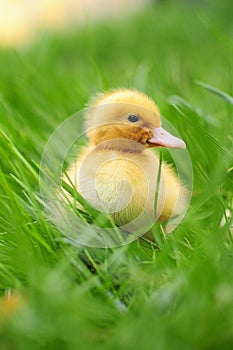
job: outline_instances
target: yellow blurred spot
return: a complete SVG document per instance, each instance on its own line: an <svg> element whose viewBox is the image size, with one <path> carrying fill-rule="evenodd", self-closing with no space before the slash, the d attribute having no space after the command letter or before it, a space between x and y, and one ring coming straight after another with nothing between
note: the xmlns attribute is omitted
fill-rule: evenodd
<svg viewBox="0 0 233 350"><path fill-rule="evenodd" d="M0 321L2 321L4 320L15 311L17 311L22 304L22 300L18 295L14 294L10 294L8 295L7 295L1 299L0 300Z"/></svg>
<svg viewBox="0 0 233 350"><path fill-rule="evenodd" d="M151 0L99 0L97 1L89 0L7 0L0 0L0 46L16 46L21 45L33 38L39 29L48 29L59 30L73 23L82 23L87 20L94 20L98 18L124 14L139 8L149 2Z"/></svg>

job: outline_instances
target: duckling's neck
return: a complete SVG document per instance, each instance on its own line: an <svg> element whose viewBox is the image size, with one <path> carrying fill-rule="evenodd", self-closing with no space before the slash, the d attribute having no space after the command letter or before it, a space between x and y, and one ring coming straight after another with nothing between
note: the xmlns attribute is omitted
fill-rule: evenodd
<svg viewBox="0 0 233 350"><path fill-rule="evenodd" d="M146 146L142 144L132 140L126 139L121 139L123 138L119 139L114 139L105 141L97 145L96 148L98 150L103 150L116 151L126 153L140 153L144 151L146 147Z"/></svg>

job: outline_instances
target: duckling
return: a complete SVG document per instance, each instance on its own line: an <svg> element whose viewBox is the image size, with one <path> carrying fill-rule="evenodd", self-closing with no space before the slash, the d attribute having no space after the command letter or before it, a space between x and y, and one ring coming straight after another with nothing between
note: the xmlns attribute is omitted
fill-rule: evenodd
<svg viewBox="0 0 233 350"><path fill-rule="evenodd" d="M186 148L183 140L172 135L162 127L159 109L152 99L145 94L136 90L126 89L115 89L92 98L86 113L85 131L90 141L68 170L67 174L81 195L96 209L109 213L117 225L121 226L129 232L133 232L134 229L156 220L163 222L172 217L182 214L186 201L186 190L170 165L165 163L159 164L158 156L152 151L152 147ZM158 184L158 177L161 177Z"/></svg>

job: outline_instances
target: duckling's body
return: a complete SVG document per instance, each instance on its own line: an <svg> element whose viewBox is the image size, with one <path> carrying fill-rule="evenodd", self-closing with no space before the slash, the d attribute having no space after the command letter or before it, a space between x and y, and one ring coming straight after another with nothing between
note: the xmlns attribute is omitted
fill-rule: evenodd
<svg viewBox="0 0 233 350"><path fill-rule="evenodd" d="M155 141L153 128L166 133L161 127L161 123L157 106L145 95L134 90L115 90L108 94L103 94L92 103L93 110L87 113L87 134L90 140L89 144L81 153L77 159L68 170L68 175L80 193L91 205L100 210L111 214L116 224L133 229L135 225L131 223L140 216L140 224L144 225L149 220L154 220L164 221L173 216L181 214L184 208L186 191L170 166L163 163L161 169L161 174L157 200L156 211L155 206L156 188L159 169L159 160L149 147L155 142L158 147L164 140ZM174 147L185 147L179 139L173 137Z"/></svg>

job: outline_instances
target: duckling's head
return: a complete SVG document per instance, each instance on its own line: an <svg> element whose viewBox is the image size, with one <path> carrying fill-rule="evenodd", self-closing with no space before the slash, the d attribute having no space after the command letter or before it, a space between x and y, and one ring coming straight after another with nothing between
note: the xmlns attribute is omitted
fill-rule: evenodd
<svg viewBox="0 0 233 350"><path fill-rule="evenodd" d="M131 140L146 147L154 147L159 146L175 148L186 148L184 141L172 135L161 127L161 120L159 110L157 106L148 96L141 92L135 90L123 89L118 89L99 95L91 100L87 114L86 126L87 134L91 142L96 146L105 143L106 140L109 145L113 139L115 146L117 138L119 141L119 145L126 140Z"/></svg>

